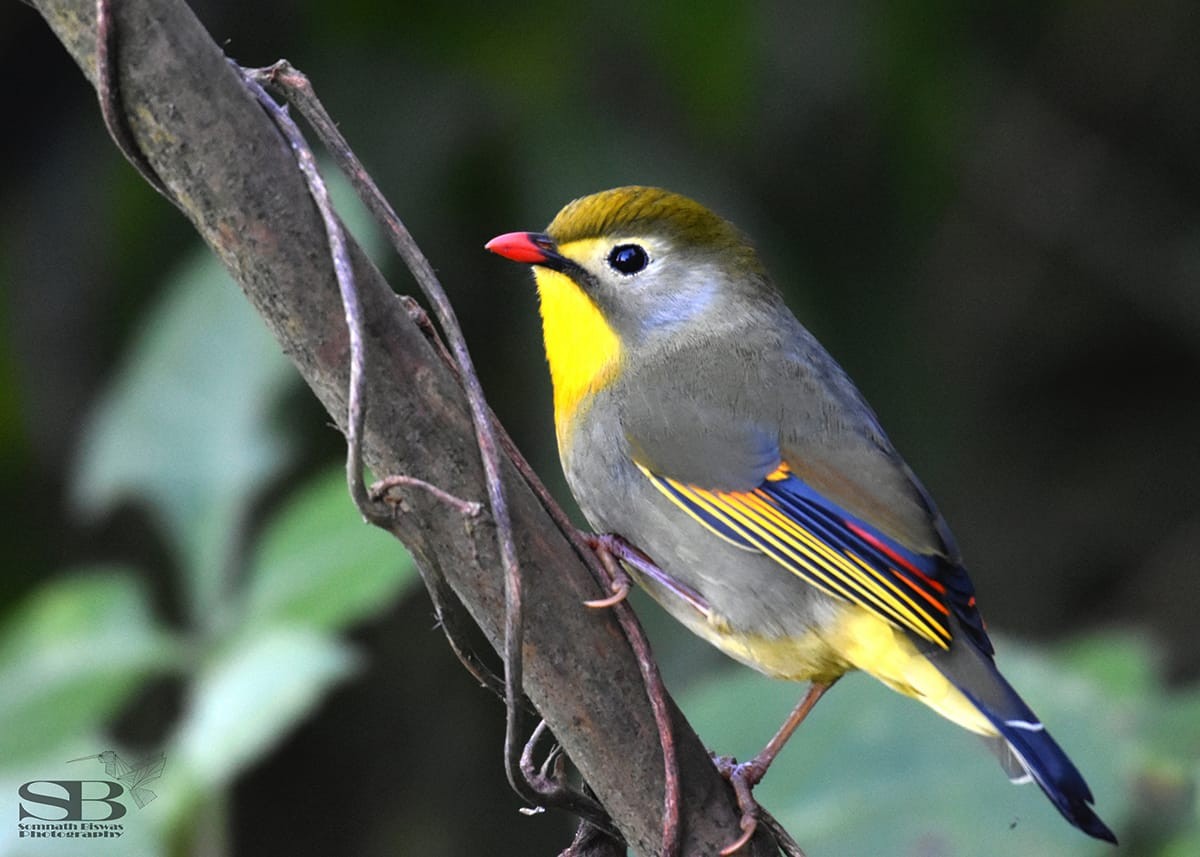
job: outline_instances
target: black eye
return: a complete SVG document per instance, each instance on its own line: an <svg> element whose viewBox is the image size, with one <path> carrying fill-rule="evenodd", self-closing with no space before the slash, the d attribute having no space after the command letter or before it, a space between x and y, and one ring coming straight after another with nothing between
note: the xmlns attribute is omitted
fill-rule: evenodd
<svg viewBox="0 0 1200 857"><path fill-rule="evenodd" d="M636 244L625 244L614 247L608 257L608 264L615 270L624 275L633 275L644 269L649 264L649 258L644 248Z"/></svg>

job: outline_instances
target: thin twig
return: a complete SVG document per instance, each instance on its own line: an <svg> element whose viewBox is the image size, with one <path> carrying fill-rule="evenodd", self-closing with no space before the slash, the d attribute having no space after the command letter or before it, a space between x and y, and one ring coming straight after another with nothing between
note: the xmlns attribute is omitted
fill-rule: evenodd
<svg viewBox="0 0 1200 857"><path fill-rule="evenodd" d="M607 817L597 803L574 793L542 774L543 787L533 794L514 772L520 769L517 732L522 704L522 660L523 618L519 567L500 472L498 446L481 388L454 313L426 258L351 152L313 95L309 105L315 105L339 144L331 150L352 160L347 167L372 189L363 199L389 227L397 250L431 302L450 341L468 396L486 478L505 576L506 608L506 666L504 693L508 713L505 747L506 768L512 788L528 800L554 798L595 823L607 823ZM396 475L376 483L377 497L369 496L363 480L362 439L365 412L363 388L366 367L361 308L345 237L310 148L289 113L265 92L259 80L275 81L275 75L246 70L231 61L246 85L288 141L314 203L321 216L345 314L350 350L347 427L347 480L352 499L368 519L378 517L370 502L398 486L419 487L472 518L482 512L479 503L464 501L421 479ZM112 24L110 0L97 0L97 90L103 119L118 148L151 186L172 202L173 198L134 140L121 107L117 71L111 60L117 49L117 30ZM484 673L474 671L449 631L450 644L471 672L486 684ZM306 77L300 90L312 94ZM281 64L294 77L297 73L285 64Z"/></svg>
<svg viewBox="0 0 1200 857"><path fill-rule="evenodd" d="M265 81L286 87L289 99L322 136L338 164L351 179L365 205L386 225L394 247L431 303L460 370L471 413L484 470L490 506L496 532L505 583L505 673L506 703L505 768L511 787L530 803L543 799L520 777L519 757L523 743L519 739L519 705L523 684L522 646L525 632L520 573L509 511L501 477L499 449L489 409L453 309L432 268L410 233L376 186L314 94L310 81L283 60L268 69L251 72Z"/></svg>
<svg viewBox="0 0 1200 857"><path fill-rule="evenodd" d="M663 830L662 857L674 857L678 852L682 838L680 824L681 785L668 695L647 637L631 606L622 597L616 599L612 609L636 657L647 697L650 702L663 755L664 775ZM577 554L607 592L614 593L613 582L620 584L627 576L615 563L602 536L598 540L576 528L520 453L501 425L501 440L507 452L555 522L574 547Z"/></svg>
<svg viewBox="0 0 1200 857"><path fill-rule="evenodd" d="M681 837L680 824L680 784L671 719L666 690L648 642L629 603L623 597L611 607L633 648L654 714L663 756L664 786L662 828L662 852L665 857L678 854ZM596 540L594 550L613 584L612 588L618 588L627 577L603 540Z"/></svg>
<svg viewBox="0 0 1200 857"><path fill-rule="evenodd" d="M349 339L350 369L348 397L346 475L351 496L357 507L366 514L370 512L369 499L364 483L361 446L365 413L363 387L366 366L361 309L355 279L343 230L334 210L324 181L317 167L315 157L299 129L286 110L266 92L253 75L231 61L237 71L288 141L315 205L320 213L329 245L329 250L344 310Z"/></svg>
<svg viewBox="0 0 1200 857"><path fill-rule="evenodd" d="M565 774L560 765L555 765L555 761L562 762L557 747L552 749L541 767L534 762L536 745L548 731L548 725L541 719L523 748L519 761L522 775L538 792L547 798L547 803L569 810L590 824L603 830L613 837L620 838L620 835L599 803L589 796L565 786Z"/></svg>
<svg viewBox="0 0 1200 857"><path fill-rule="evenodd" d="M466 640L474 623L465 613L461 602L435 563L420 565L421 575L431 600L438 626L441 628L452 651L466 670L487 689L503 700L505 695L504 681L483 660ZM417 487L460 512L468 522L482 513L482 505L474 501L466 501L424 480L400 475L393 475L373 483L367 491L372 501L392 506L392 516L389 520L372 506L367 514L372 523L398 535L395 529L397 500L390 495L393 488L405 486ZM529 705L530 713L535 713Z"/></svg>
<svg viewBox="0 0 1200 857"><path fill-rule="evenodd" d="M524 621L519 570L506 500L500 478L498 434L450 303L425 256L349 147L315 95L309 80L283 60L268 69L248 72L262 80L285 87L289 98L323 137L340 166L351 178L364 202L388 228L395 247L431 303L450 344L470 404L483 463L505 577L506 614L505 629L505 697L507 713L505 745L506 773L514 790L532 803L549 801L583 810L586 815L594 815L588 801L580 801L581 795L548 778L531 778L522 766L518 738L522 672L521 645ZM678 853L680 835L678 770L666 691L642 629L628 604L614 604L617 619L635 652L655 718L664 757L663 855L670 857ZM568 535L574 530L537 479L532 480L549 509L557 511L556 520ZM608 580L614 580L615 560L602 553L599 561ZM573 540L581 556L596 556L576 534ZM510 442L501 428L502 442Z"/></svg>
<svg viewBox="0 0 1200 857"><path fill-rule="evenodd" d="M505 693L503 679L479 657L475 648L467 645L467 639L472 629L476 627L452 588L441 573L427 566L422 566L422 575L433 606L437 623L442 630L452 651L466 670L487 690L503 702ZM527 715L536 716L537 712L527 698L523 698L522 705Z"/></svg>
<svg viewBox="0 0 1200 857"><path fill-rule="evenodd" d="M427 492L441 502L454 508L466 517L475 518L482 514L483 508L479 502L464 500L424 480L406 475L390 475L373 483L368 490L367 495L372 502L395 502L391 496L391 490L401 487L415 487Z"/></svg>
<svg viewBox="0 0 1200 857"><path fill-rule="evenodd" d="M629 589L629 578L619 566L611 562L614 549L620 549L621 558L627 558L642 570L655 569L651 560L618 537L582 533L572 523L521 454L502 425L497 420L496 425L502 447L576 551L578 555L604 589L613 594L608 597L584 601L584 605L595 608L615 607L626 599ZM623 631L635 653L648 699L651 703L664 760L664 779L663 856L672 857L677 853L681 836L679 819L681 789L667 694L644 631L631 607L624 603L616 614ZM407 299L406 309L447 360L452 361L424 312L413 300Z"/></svg>
<svg viewBox="0 0 1200 857"><path fill-rule="evenodd" d="M293 151L315 204L321 214L330 245L330 252L346 317L350 348L350 375L348 395L347 457L346 462L347 480L352 498L363 516L378 524L388 524L373 504L394 502L389 495L394 488L411 487L423 490L468 518L478 517L482 511L481 503L464 500L424 480L406 475L389 475L365 488L363 483L362 438L365 413L363 388L366 366L361 309L343 231L334 211L324 182L318 171L313 153L290 115L269 96L253 75L235 64L248 86L284 134ZM449 589L439 574L429 588L436 612L452 650L470 673L486 687L491 685L492 674L477 659L468 655L457 630L447 620L449 613L444 596Z"/></svg>
<svg viewBox="0 0 1200 857"><path fill-rule="evenodd" d="M423 564L420 568L437 620L452 651L466 670L485 688L504 701L505 695L504 681L483 660L466 640L474 622L465 613L457 596L436 564ZM401 475L392 475L373 483L367 491L372 501L395 506L399 503L389 494L394 488L406 486L420 488L438 500L459 511L468 522L482 513L482 505L474 501L466 501L424 480ZM394 533L395 509L390 520L370 506L368 514L372 523ZM532 705L525 704L527 714L537 714Z"/></svg>
<svg viewBox="0 0 1200 857"><path fill-rule="evenodd" d="M668 695L645 632L630 605L621 598L613 609L624 634L635 654L645 691L652 709L663 755L664 773L664 799L662 855L668 857L678 854L682 838L680 824L682 786L680 778ZM603 561L606 553L611 563L612 554L603 548L609 543L599 536L601 549L597 549L594 537L576 528L522 455L502 425L497 423L501 442L506 452L542 504L604 591L613 592L612 582L626 576L619 570L615 579L611 567Z"/></svg>
<svg viewBox="0 0 1200 857"><path fill-rule="evenodd" d="M627 556L640 567L644 564L653 565L648 558L616 537L581 533L572 523L521 454L501 423L495 421L501 446L599 584L612 595L582 602L587 606L595 608L614 607L626 599L629 589L628 575L617 565L607 566L602 557L606 553L611 556L613 548L623 546L621 557ZM677 852L680 835L679 825L681 789L667 694L644 631L631 607L625 605L616 615L638 661L644 688L650 701L663 753L665 782L663 830L663 857L673 857ZM455 368L453 361L422 308L410 298L403 298L406 310L450 365Z"/></svg>
<svg viewBox="0 0 1200 857"><path fill-rule="evenodd" d="M474 649L466 645L464 640L467 622L463 620L461 605L443 577L438 573L431 581L427 577L428 589L438 624L442 629L452 651L466 670L483 686L502 700L504 696L503 680L479 658Z"/></svg>

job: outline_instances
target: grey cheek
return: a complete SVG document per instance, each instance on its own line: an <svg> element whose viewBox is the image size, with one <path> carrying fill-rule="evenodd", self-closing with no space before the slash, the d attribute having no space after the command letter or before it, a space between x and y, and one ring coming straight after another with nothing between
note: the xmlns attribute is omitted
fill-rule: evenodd
<svg viewBox="0 0 1200 857"><path fill-rule="evenodd" d="M667 300L655 302L642 317L642 323L646 329L655 331L676 326L686 322L704 313L713 303L717 290L715 284L707 283L701 287L690 289L686 292L675 293Z"/></svg>

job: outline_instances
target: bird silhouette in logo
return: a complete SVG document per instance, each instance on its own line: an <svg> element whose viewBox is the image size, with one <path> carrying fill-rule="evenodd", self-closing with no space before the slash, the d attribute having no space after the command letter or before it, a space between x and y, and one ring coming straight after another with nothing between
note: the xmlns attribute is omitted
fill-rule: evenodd
<svg viewBox="0 0 1200 857"><path fill-rule="evenodd" d="M146 787L147 783L157 779L162 775L165 765L165 757L162 753L133 765L125 761L113 750L106 750L101 753L70 760L68 763L93 759L97 759L103 764L106 775L123 785L140 810L158 796L154 791Z"/></svg>

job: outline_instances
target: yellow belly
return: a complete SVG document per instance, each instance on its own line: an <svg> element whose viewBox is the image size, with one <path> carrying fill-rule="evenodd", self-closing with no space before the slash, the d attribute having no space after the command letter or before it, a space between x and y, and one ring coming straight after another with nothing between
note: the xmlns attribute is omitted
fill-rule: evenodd
<svg viewBox="0 0 1200 857"><path fill-rule="evenodd" d="M829 643L853 666L873 676L901 694L915 698L949 720L977 734L994 737L998 732L973 703L960 691L923 655L906 635L884 620L861 607L847 610L836 624Z"/></svg>
<svg viewBox="0 0 1200 857"><path fill-rule="evenodd" d="M845 659L815 631L801 636L775 637L738 633L715 627L710 624L700 634L731 657L772 677L789 680L831 682L855 667Z"/></svg>
<svg viewBox="0 0 1200 857"><path fill-rule="evenodd" d="M768 637L734 632L719 621L695 615L687 624L698 634L734 658L770 676L787 680L829 682L852 670L862 670L901 694L918 700L949 720L977 734L994 737L998 732L978 709L920 652L907 635L883 619L861 607L848 605L831 626L796 637Z"/></svg>

